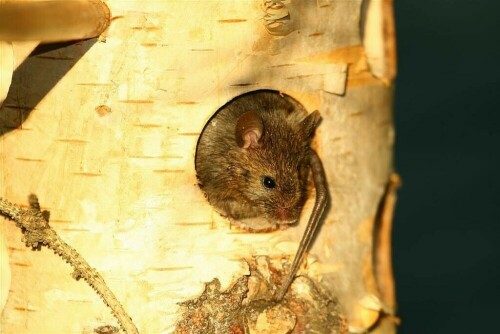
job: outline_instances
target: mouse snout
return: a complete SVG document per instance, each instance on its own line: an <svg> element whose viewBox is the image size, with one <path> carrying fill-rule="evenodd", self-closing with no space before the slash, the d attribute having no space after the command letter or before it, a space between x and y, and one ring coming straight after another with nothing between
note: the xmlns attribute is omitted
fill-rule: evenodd
<svg viewBox="0 0 500 334"><path fill-rule="evenodd" d="M289 209L285 207L281 206L280 205L277 209L277 215L279 219L279 220L286 221L289 219Z"/></svg>
<svg viewBox="0 0 500 334"><path fill-rule="evenodd" d="M297 218L296 210L294 210L289 207L282 205L281 205L276 208L276 216L279 220L279 224L284 224L286 225L293 224L297 221L298 217Z"/></svg>

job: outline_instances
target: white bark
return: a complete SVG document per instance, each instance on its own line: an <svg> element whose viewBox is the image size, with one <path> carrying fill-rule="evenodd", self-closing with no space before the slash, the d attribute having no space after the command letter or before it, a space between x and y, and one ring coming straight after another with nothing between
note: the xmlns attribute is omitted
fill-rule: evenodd
<svg viewBox="0 0 500 334"><path fill-rule="evenodd" d="M275 260L284 255L293 256L312 205L312 193L298 227L270 233L247 233L230 228L228 221L214 212L198 187L194 167L194 156L198 135L211 115L231 98L248 91L265 88L281 90L301 102L310 111L318 109L324 119L317 133L315 146L324 163L331 193L331 205L303 272L338 298L350 329L354 331L372 327L384 307L388 313L395 303L385 298L372 265L374 221L392 171L393 130L392 115L392 67L378 66L376 76L371 71L360 34L361 1L283 1L288 14L264 8L264 1L131 1L111 0L106 2L114 16L105 42L84 42L29 59L11 85L10 93L0 110L0 125L5 133L0 139L0 196L16 203L25 203L28 193L37 193L43 208L51 211L51 223L59 236L79 252L101 274L142 333L171 333L180 317L178 303L200 296L206 283L217 277L225 290L250 271L244 259L263 254ZM2 247L2 274L11 270L12 280L2 279L2 292L10 291L1 318L2 333L88 333L100 325L116 323L108 309L85 283L71 279L69 266L49 251L33 252L22 245L20 231L7 221L0 227L6 247ZM34 98L44 82L57 80L58 66L69 66L77 62L36 106ZM394 321L385 317L377 333L394 333ZM379 50L394 42L391 36L381 35ZM383 51L383 59L395 56ZM371 55L378 49L371 43ZM10 267L4 260L8 254Z"/></svg>

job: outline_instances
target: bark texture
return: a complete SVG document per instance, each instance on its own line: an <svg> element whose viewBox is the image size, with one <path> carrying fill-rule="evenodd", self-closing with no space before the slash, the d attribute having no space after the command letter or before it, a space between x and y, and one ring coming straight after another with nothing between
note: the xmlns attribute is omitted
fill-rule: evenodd
<svg viewBox="0 0 500 334"><path fill-rule="evenodd" d="M314 193L307 200L299 227L268 233L249 233L235 229L212 209L197 186L194 158L198 136L208 120L219 107L239 94L258 89L276 89L293 96L310 112L317 109L323 117L314 145L325 166L331 201L323 226L300 273L302 277L291 286L298 297L331 307L331 332L353 332L394 333L396 318L390 259L390 225L397 177L391 178L394 134L392 116L393 79L395 63L391 1L231 1L134 1L108 0L112 18L110 29L99 41L89 40L27 59L14 73L8 95L0 110L0 196L20 205L27 202L28 193L37 194L43 209L51 212L50 224L61 238L79 253L101 275L126 310L141 333L168 333L194 327L185 321L188 314L202 325L218 327L201 309L209 298L233 291L235 309L225 304L226 308L247 316L242 329L251 333L276 333L276 318L285 319L285 333L300 333L302 300L286 300L284 305L265 305L266 289L272 289L293 257L313 203ZM23 246L21 230L6 220L0 227L2 333L91 333L119 327L109 310L89 286L71 278L72 268L46 248L37 253ZM237 334L238 327L227 327Z"/></svg>

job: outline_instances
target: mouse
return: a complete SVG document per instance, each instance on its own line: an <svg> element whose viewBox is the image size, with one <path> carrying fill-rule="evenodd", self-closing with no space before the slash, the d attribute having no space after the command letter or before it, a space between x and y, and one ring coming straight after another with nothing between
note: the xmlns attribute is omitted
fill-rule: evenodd
<svg viewBox="0 0 500 334"><path fill-rule="evenodd" d="M321 119L319 112L315 111L309 114L300 103L287 94L272 90L258 90L238 96L222 106L208 122L201 133L196 151L195 164L199 185L205 194L210 204L220 213L230 219L231 223L251 232L259 232L285 229L298 222L307 194L307 190L311 174L316 190L316 200L298 249L285 280L275 294L275 299L281 300L290 286L315 234L326 205L328 194L323 166L319 157L311 146L315 131Z"/></svg>

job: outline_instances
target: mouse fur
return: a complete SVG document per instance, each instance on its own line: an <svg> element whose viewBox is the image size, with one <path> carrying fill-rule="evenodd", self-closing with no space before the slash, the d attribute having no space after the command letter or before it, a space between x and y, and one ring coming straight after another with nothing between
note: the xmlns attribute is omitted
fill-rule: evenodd
<svg viewBox="0 0 500 334"><path fill-rule="evenodd" d="M295 223L298 219L306 197L309 174L310 144L320 117L317 111L310 114L296 101L288 95L276 91L263 90L248 93L235 98L222 107L206 125L199 140L195 162L199 182L209 201L219 212L248 229L259 230L277 226L284 226ZM244 149L238 145L239 135L235 129L241 116L249 111L259 115L263 129L257 144ZM265 186L274 184L273 189Z"/></svg>

